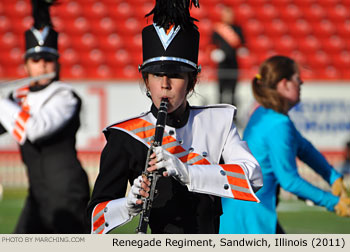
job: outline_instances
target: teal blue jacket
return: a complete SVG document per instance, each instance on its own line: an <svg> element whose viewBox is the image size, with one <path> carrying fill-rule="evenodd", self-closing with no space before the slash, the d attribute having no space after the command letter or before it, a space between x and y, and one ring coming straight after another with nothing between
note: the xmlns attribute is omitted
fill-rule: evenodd
<svg viewBox="0 0 350 252"><path fill-rule="evenodd" d="M326 191L322 190L303 179L298 173L296 161L297 157L310 167L331 185L337 179L341 176L326 160L319 151L317 151L313 145L300 134L288 116L260 106L255 110L250 119L244 132L243 140L247 141L250 150L261 166L263 175L263 186L256 194L262 203L255 203L235 200L233 199L222 199L223 211L220 221L220 233L224 234L231 233L248 233L259 234L276 233L277 216L276 207L276 191L278 185L301 198L311 200L317 205L326 207L330 211L334 211L334 206L338 203L339 198Z"/></svg>

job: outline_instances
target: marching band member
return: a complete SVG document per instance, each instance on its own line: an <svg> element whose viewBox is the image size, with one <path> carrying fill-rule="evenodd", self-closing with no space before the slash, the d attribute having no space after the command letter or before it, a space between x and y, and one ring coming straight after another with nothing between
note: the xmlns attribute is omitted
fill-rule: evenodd
<svg viewBox="0 0 350 252"><path fill-rule="evenodd" d="M50 17L49 8L54 1L32 0L34 26L25 32L26 51L25 55L25 68L29 76L34 77L54 72L57 76L53 79L44 78L31 83L12 92L9 98L0 98L0 133L8 132L19 144L22 159L26 166L29 182L29 189L27 198L16 228L14 233L86 233L86 227L84 214L89 198L89 188L87 176L78 159L75 147L76 140L75 136L80 124L79 115L82 101L70 86L60 81L58 76L59 72L57 43L58 33L53 29Z"/></svg>
<svg viewBox="0 0 350 252"><path fill-rule="evenodd" d="M237 105L236 88L239 77L239 71L238 58L237 56L239 48L243 47L245 43L245 36L244 38L242 27L235 23L235 13L231 7L223 5L221 11L221 21L214 25L214 28L211 36L211 40L215 48L210 54L213 61L217 63L217 76L219 87L219 99L220 103L229 103L233 105Z"/></svg>
<svg viewBox="0 0 350 252"><path fill-rule="evenodd" d="M221 210L221 197L226 197L257 202L259 201L254 193L262 186L262 178L259 165L251 153L245 142L241 140L233 121L237 109L231 105L216 105L199 107L191 106L186 98L194 89L200 68L198 64L199 33L189 12L189 7L193 4L198 8L198 1L168 0L170 1L156 1L156 6L147 16L153 14L153 24L145 27L142 32L143 54L143 63L140 68L147 92L152 102L151 110L140 115L114 124L106 128L104 132L107 142L101 156L100 171L95 184L88 210L90 216L92 233L107 233L116 227L125 223L140 212L143 199L138 196L148 197L149 181L140 176L144 169L148 150L154 133L158 110L162 98L167 98L169 102L162 146L156 147L150 161L148 171L152 172L158 169L165 168L164 176L159 179L150 216L150 228L152 233L218 233ZM128 181L132 186L129 193L125 198Z"/></svg>
<svg viewBox="0 0 350 252"><path fill-rule="evenodd" d="M310 200L317 205L322 206L340 216L350 216L350 200L347 196L341 175L330 165L318 150L306 139L297 130L288 115L288 111L300 101L300 92L302 83L298 67L295 61L285 56L273 56L265 61L261 66L259 72L253 80L252 85L254 96L259 104L252 114L244 132L243 139L247 141L249 147L261 166L263 176L264 186L257 194L262 203L255 204L227 199L222 200L224 214L221 217L220 233L249 233L258 234L276 233L278 227L276 205L277 196L276 192L279 186L301 198ZM326 181L332 188L332 193L322 190L303 179L298 173L296 159L297 157L308 165Z"/></svg>

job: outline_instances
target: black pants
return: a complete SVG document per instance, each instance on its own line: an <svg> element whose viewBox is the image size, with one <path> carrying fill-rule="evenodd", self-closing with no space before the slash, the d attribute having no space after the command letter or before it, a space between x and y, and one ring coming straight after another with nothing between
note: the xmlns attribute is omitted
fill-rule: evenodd
<svg viewBox="0 0 350 252"><path fill-rule="evenodd" d="M85 211L87 200L82 200L78 202L71 203L67 208L63 208L58 202L57 206L50 206L47 201L45 202L39 202L29 195L26 200L25 204L16 227L14 233L19 234L59 234L88 233L87 223L85 223L86 217ZM77 210L72 212L72 207ZM49 210L53 208L53 211Z"/></svg>
<svg viewBox="0 0 350 252"><path fill-rule="evenodd" d="M236 69L226 68L224 69L219 69L218 72L219 92L220 90L219 102L228 104L237 105L235 99L235 94L238 77L238 70Z"/></svg>

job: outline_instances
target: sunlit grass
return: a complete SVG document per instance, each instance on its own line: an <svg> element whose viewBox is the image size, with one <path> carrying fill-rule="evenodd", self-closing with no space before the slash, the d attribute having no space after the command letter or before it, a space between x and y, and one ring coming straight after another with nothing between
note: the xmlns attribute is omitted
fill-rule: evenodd
<svg viewBox="0 0 350 252"><path fill-rule="evenodd" d="M343 218L339 217L333 213L326 211L324 208L315 206L307 206L303 201L295 200L291 200L289 201L281 201L279 205L279 220L286 233L292 234L309 233L329 233L338 234L336 233L350 234L350 218ZM24 200L27 193L25 189L5 189L3 198L0 202L0 234L11 234L15 228L19 216L24 204ZM112 231L113 234L135 234L139 220L138 216L130 222Z"/></svg>

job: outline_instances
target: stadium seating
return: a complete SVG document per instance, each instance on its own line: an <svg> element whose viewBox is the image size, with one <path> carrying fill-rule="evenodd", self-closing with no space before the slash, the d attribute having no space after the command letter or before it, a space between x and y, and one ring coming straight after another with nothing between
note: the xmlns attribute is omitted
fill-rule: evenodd
<svg viewBox="0 0 350 252"><path fill-rule="evenodd" d="M241 78L250 79L255 73L259 64L268 56L276 54L283 54L295 58L302 67L303 78L310 79L350 79L350 24L350 0L235 0L231 1L209 0L200 0L201 9L192 7L191 14L200 21L198 25L201 36L199 62L203 69L202 74L207 78L215 78L215 63L210 60L211 36L212 27L220 18L220 10L223 3L229 5L234 9L237 23L242 26L246 40L245 50L240 50L238 54L240 66L242 70ZM152 17L145 18L145 14L151 11L155 0L104 0L100 1L86 0L60 0L61 4L51 7L51 13L54 26L60 34L59 41L60 60L62 64L62 77L68 79L136 79L140 77L137 71L137 67L142 61L141 29L146 25L152 23ZM22 54L24 50L23 32L32 26L30 0L1 0L0 5L0 78L18 78L24 75Z"/></svg>

